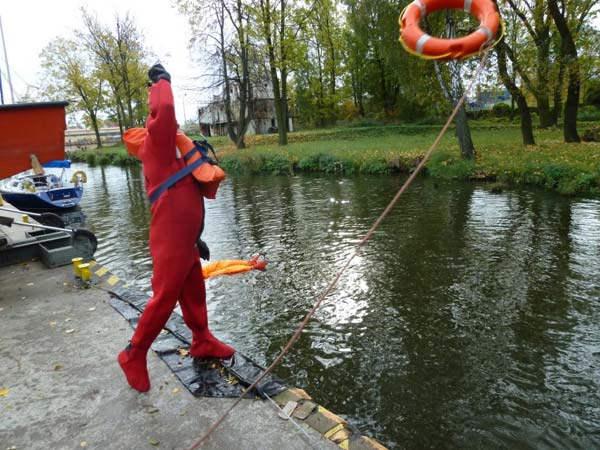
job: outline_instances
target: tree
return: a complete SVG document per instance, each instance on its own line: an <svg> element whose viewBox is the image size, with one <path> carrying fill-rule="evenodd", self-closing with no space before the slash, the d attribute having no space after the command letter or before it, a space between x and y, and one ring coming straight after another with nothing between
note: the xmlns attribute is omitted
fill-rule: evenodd
<svg viewBox="0 0 600 450"><path fill-rule="evenodd" d="M563 131L565 142L580 142L580 138L577 131L577 116L580 88L580 77L577 50L572 32L568 22L567 13L564 3L562 3L560 8L556 0L548 0L548 7L555 23L561 38L561 54L566 64L568 75L568 80L567 97L565 105L565 109L564 126Z"/></svg>
<svg viewBox="0 0 600 450"><path fill-rule="evenodd" d="M330 0L316 0L306 12L306 27L301 30L300 37L306 48L305 56L302 61L294 76L295 88L300 116L304 118L304 122L310 123L318 127L334 124L337 119L339 105L343 94L337 89L342 69L343 57L342 24L336 1Z"/></svg>
<svg viewBox="0 0 600 450"><path fill-rule="evenodd" d="M63 98L67 96L73 104L76 111L83 111L87 117L91 126L94 131L98 148L102 147L99 130L98 112L103 105L103 82L98 71L90 63L89 55L73 40L59 37L50 42L41 53L42 65L48 85L46 91L51 97Z"/></svg>
<svg viewBox="0 0 600 450"><path fill-rule="evenodd" d="M345 66L346 74L344 78L351 96L360 111L384 119L413 121L425 117L447 113L446 103L443 99L443 94L439 88L434 66L430 61L421 60L406 52L399 43L398 15L404 2L396 0L343 0L347 8L345 29L346 55Z"/></svg>
<svg viewBox="0 0 600 450"><path fill-rule="evenodd" d="M532 2L524 0L507 0L507 2L527 33L514 43L520 42L519 51L508 52L508 55L515 64L519 74L529 90L536 97L540 128L548 128L554 124L553 118L550 106L550 95L553 89L549 89L553 66L551 54L551 30L552 20L547 10L546 0L536 0ZM529 64L521 64L524 59ZM530 41L534 45L529 45ZM522 58L517 58L518 54ZM560 66L556 66L559 71Z"/></svg>
<svg viewBox="0 0 600 450"><path fill-rule="evenodd" d="M251 10L254 21L256 25L254 37L262 43L264 48L264 57L267 63L274 95L274 101L278 132L278 144L282 146L287 145L288 121L288 79L290 75L299 65L299 61L303 52L303 46L297 39L300 31L304 25L307 18L305 12L300 10L295 2L291 0L278 0L274 3L270 0L253 0Z"/></svg>
<svg viewBox="0 0 600 450"><path fill-rule="evenodd" d="M201 50L207 67L215 69L204 74L211 79L211 88L219 88L222 92L226 118L227 133L232 142L239 148L245 148L245 136L250 122L249 111L249 104L251 88L251 46L249 38L249 18L247 10L247 4L241 0L179 0L177 3L179 10L187 16L190 23L197 32L192 39L192 45L197 43L201 45Z"/></svg>
<svg viewBox="0 0 600 450"><path fill-rule="evenodd" d="M112 98L110 102L114 104L121 132L126 128L137 126L143 126L143 121L147 114L147 65L143 62L148 56L147 52L142 43L142 37L134 22L128 15L115 17L115 32L103 25L93 16L84 9L81 9L85 28L77 32L77 36L81 39L88 50L94 55L102 76L108 81L112 94Z"/></svg>
<svg viewBox="0 0 600 450"><path fill-rule="evenodd" d="M497 57L499 73L502 81L516 103L519 111L520 117L522 139L524 145L535 145L535 141L533 133L531 112L525 96L520 88L516 83L513 76L510 75L507 66L507 52L511 51L510 47L505 43L504 39L496 45L495 50Z"/></svg>
<svg viewBox="0 0 600 450"><path fill-rule="evenodd" d="M434 62L440 85L446 96L450 101L453 107L457 106L464 93L461 74L461 63L457 60L452 60L447 63L449 71L449 83L446 82L442 73L442 66L436 61ZM464 102L458 110L455 118L456 132L462 158L467 159L475 159L475 149L471 135ZM448 11L445 18L446 35L448 39L453 39L456 35L456 27L452 13Z"/></svg>

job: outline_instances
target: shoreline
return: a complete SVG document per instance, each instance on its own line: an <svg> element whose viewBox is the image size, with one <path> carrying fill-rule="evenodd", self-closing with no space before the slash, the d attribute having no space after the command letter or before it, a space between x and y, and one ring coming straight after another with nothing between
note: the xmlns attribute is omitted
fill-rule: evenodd
<svg viewBox="0 0 600 450"><path fill-rule="evenodd" d="M288 176L306 173L318 173L348 175L358 174L385 175L404 174L412 172L436 137L439 126L402 126L347 128L290 133L290 144L286 147L276 146L276 135L248 136L246 149L237 150L225 137L208 138L216 150L222 166L227 173L267 174ZM477 153L476 160L462 160L453 132L447 132L425 167L424 173L436 179L495 182L502 187L534 186L565 195L600 196L600 142L583 142L576 144L562 143L562 129L536 130L536 145L525 147L521 144L519 127L511 123L486 123L472 124L472 133ZM83 162L92 165L114 165L123 166L140 165L139 161L127 154L122 145L94 150L84 150L68 152L74 162ZM581 126L581 130L596 125L591 122Z"/></svg>

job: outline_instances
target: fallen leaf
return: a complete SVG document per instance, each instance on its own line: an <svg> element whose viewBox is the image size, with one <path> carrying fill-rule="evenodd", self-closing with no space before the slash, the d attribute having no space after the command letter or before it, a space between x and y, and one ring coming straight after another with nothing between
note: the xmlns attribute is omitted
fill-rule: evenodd
<svg viewBox="0 0 600 450"><path fill-rule="evenodd" d="M34 283L32 282L28 283L27 282L27 286L34 286Z"/></svg>
<svg viewBox="0 0 600 450"><path fill-rule="evenodd" d="M4 308L0 308L0 312L4 311Z"/></svg>
<svg viewBox="0 0 600 450"><path fill-rule="evenodd" d="M71 318L67 318L66 317L65 322L68 322L72 320Z"/></svg>
<svg viewBox="0 0 600 450"><path fill-rule="evenodd" d="M54 369L56 371L61 370L63 367L63 365L59 364L55 364Z"/></svg>
<svg viewBox="0 0 600 450"><path fill-rule="evenodd" d="M4 397L5 396L9 393L9 389L1 389L0 392L0 397Z"/></svg>
<svg viewBox="0 0 600 450"><path fill-rule="evenodd" d="M74 329L69 329L65 331L66 334L70 334L74 332L76 330Z"/></svg>
<svg viewBox="0 0 600 450"><path fill-rule="evenodd" d="M165 329L164 329L160 331L160 334L163 335L168 333L169 332Z"/></svg>
<svg viewBox="0 0 600 450"><path fill-rule="evenodd" d="M185 349L179 349L178 352L181 356L188 356L189 354L189 350Z"/></svg>
<svg viewBox="0 0 600 450"><path fill-rule="evenodd" d="M86 441L81 441L80 443L80 447L87 447L88 445Z"/></svg>
<svg viewBox="0 0 600 450"><path fill-rule="evenodd" d="M173 388L172 393L175 394L176 394L180 391L179 388L175 387L177 388Z"/></svg>
<svg viewBox="0 0 600 450"><path fill-rule="evenodd" d="M54 321L50 321L52 322L49 322L49 325L53 327L57 325L55 324L58 322Z"/></svg>
<svg viewBox="0 0 600 450"><path fill-rule="evenodd" d="M92 307L87 310L89 311L93 311L97 309L94 307Z"/></svg>
<svg viewBox="0 0 600 450"><path fill-rule="evenodd" d="M151 440L149 441L150 445L154 446L158 446L160 444L159 441L153 440Z"/></svg>

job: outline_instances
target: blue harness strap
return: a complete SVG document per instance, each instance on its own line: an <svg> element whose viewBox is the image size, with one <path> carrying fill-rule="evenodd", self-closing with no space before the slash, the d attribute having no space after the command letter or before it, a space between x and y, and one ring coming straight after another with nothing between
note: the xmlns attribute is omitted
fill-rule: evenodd
<svg viewBox="0 0 600 450"><path fill-rule="evenodd" d="M160 196L164 192L193 171L203 163L214 163L208 156L208 151L199 141L194 141L195 145L194 149L193 149L185 155L184 160L186 163L190 159L192 155L199 152L203 155L200 158L184 168L175 173L168 178L157 188L154 191L149 197L150 204L153 204Z"/></svg>

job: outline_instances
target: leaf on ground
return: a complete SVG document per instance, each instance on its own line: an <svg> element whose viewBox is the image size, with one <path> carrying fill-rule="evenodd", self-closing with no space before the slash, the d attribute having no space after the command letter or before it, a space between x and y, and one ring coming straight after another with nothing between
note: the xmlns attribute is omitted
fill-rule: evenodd
<svg viewBox="0 0 600 450"><path fill-rule="evenodd" d="M177 394L180 390L180 389L176 387L174 388L173 388L172 392L173 394Z"/></svg>
<svg viewBox="0 0 600 450"><path fill-rule="evenodd" d="M55 364L54 366L54 370L57 371L62 369L63 367L63 365L61 364Z"/></svg>
<svg viewBox="0 0 600 450"><path fill-rule="evenodd" d="M70 334L74 332L76 330L74 329L69 329L65 331L66 334Z"/></svg>
<svg viewBox="0 0 600 450"><path fill-rule="evenodd" d="M88 443L85 441L81 441L80 443L80 447L84 447L83 448L88 446Z"/></svg>
<svg viewBox="0 0 600 450"><path fill-rule="evenodd" d="M4 397L5 396L9 393L9 389L0 389L0 397Z"/></svg>
<svg viewBox="0 0 600 450"><path fill-rule="evenodd" d="M154 446L158 446L160 443L160 442L155 440L151 440L149 441L150 445Z"/></svg>
<svg viewBox="0 0 600 450"><path fill-rule="evenodd" d="M92 307L87 310L89 311L93 311L97 309L94 307Z"/></svg>
<svg viewBox="0 0 600 450"><path fill-rule="evenodd" d="M185 349L179 349L178 352L181 356L188 356L189 354L189 350Z"/></svg>
<svg viewBox="0 0 600 450"><path fill-rule="evenodd" d="M50 320L49 325L52 327L56 326L57 322L55 321L51 321Z"/></svg>

